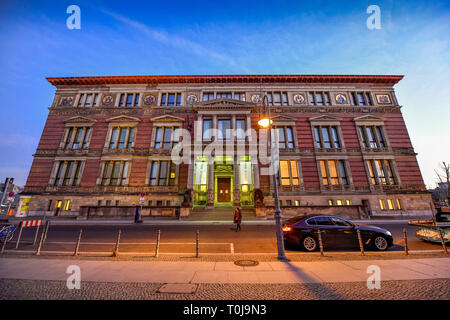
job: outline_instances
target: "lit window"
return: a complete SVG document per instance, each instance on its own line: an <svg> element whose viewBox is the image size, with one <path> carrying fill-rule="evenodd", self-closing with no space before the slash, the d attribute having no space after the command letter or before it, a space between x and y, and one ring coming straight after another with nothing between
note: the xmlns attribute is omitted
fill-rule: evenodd
<svg viewBox="0 0 450 320"><path fill-rule="evenodd" d="M402 210L402 206L400 200L401 199L396 199L397 204L397 208L398 210Z"/></svg>
<svg viewBox="0 0 450 320"><path fill-rule="evenodd" d="M391 199L387 199L387 202L389 210L395 210L394 203L395 202Z"/></svg>
<svg viewBox="0 0 450 320"><path fill-rule="evenodd" d="M351 204L352 206L352 201L350 200L346 200L346 205L350 206Z"/></svg>
<svg viewBox="0 0 450 320"><path fill-rule="evenodd" d="M341 200L337 200L336 203L338 206L342 206L343 205L343 201Z"/></svg>
<svg viewBox="0 0 450 320"><path fill-rule="evenodd" d="M379 202L380 202L380 206L381 210L386 210L386 208L385 203L383 199L380 199Z"/></svg>
<svg viewBox="0 0 450 320"><path fill-rule="evenodd" d="M281 160L280 163L280 175L281 185L284 186L296 186L300 184L299 179L298 164L296 160Z"/></svg>
<svg viewBox="0 0 450 320"><path fill-rule="evenodd" d="M299 206L300 205L300 201L299 200L295 200L295 206Z"/></svg>
<svg viewBox="0 0 450 320"><path fill-rule="evenodd" d="M66 200L64 206L64 210L66 211L70 210L70 200Z"/></svg>
<svg viewBox="0 0 450 320"><path fill-rule="evenodd" d="M333 200L328 200L328 202L329 206L333 206Z"/></svg>
<svg viewBox="0 0 450 320"><path fill-rule="evenodd" d="M320 165L323 185L338 185L342 183L344 185L348 185L349 183L347 175L347 171L345 165L344 160L320 160Z"/></svg>
<svg viewBox="0 0 450 320"><path fill-rule="evenodd" d="M391 160L382 159L384 160L367 160L366 162L369 170L370 178L372 184L393 185L397 182L393 174L391 163Z"/></svg>

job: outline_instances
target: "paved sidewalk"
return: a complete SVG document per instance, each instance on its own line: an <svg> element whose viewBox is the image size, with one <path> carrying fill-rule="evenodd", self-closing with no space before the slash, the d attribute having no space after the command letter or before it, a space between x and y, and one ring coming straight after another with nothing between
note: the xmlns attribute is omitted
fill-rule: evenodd
<svg viewBox="0 0 450 320"><path fill-rule="evenodd" d="M51 225L94 225L98 226L107 225L135 225L134 220L117 219L111 220L86 220L64 219L54 219L50 218ZM150 219L144 220L142 224L149 225L231 225L234 223L230 220L225 221L223 220L190 220L162 219L154 220ZM370 224L374 225L379 224L407 224L409 220L404 220L375 219L371 220L350 220L353 222L359 224ZM242 225L275 225L275 219L267 219L263 220L259 219L242 221ZM10 218L7 223L18 224L22 219ZM43 219L41 217L36 217L34 219ZM32 219L34 217L28 217L25 219Z"/></svg>
<svg viewBox="0 0 450 320"><path fill-rule="evenodd" d="M450 258L437 258L398 260L332 261L324 262L260 262L258 266L248 267L240 267L231 262L205 262L187 261L177 262L155 261L92 261L82 260L1 258L0 263L0 279L12 279L66 281L69 275L65 273L69 265L76 265L80 267L82 281L97 282L167 283L214 284L297 284L320 283L365 282L372 273L367 273L368 266L374 265L380 267L382 281L391 280L417 280L450 279Z"/></svg>

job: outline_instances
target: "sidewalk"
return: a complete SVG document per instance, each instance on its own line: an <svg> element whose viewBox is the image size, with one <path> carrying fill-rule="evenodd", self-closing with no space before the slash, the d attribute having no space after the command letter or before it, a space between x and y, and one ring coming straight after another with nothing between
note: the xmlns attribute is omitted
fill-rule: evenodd
<svg viewBox="0 0 450 320"><path fill-rule="evenodd" d="M52 219L46 218L51 221L51 225L99 225L97 226L106 225L135 225L134 220L130 219L118 219L110 220L96 219L86 220L64 219ZM149 225L232 225L233 221L219 220L189 220L179 219L181 220L173 219L144 219L142 224ZM353 222L359 224L407 224L409 220L372 219L374 220L350 220ZM275 225L275 219L268 219L266 220L243 220L241 225ZM13 224L17 224L24 219L10 218L7 223ZM26 220L41 219L44 217L27 217Z"/></svg>
<svg viewBox="0 0 450 320"><path fill-rule="evenodd" d="M355 282L366 282L371 273L367 273L367 267L373 265L380 267L381 273L381 281L392 280L411 280L444 279L450 278L450 258L438 258L395 260L336 261L320 262L260 262L257 266L249 267L240 267L231 262L207 262L189 261L177 262L155 261L148 262L138 261L100 261L49 259L37 259L1 258L0 263L0 279L18 279L35 280L66 281L69 276L66 272L68 266L73 265L79 266L81 271L81 281L96 282L170 283L187 284L213 283L218 284L293 284Z"/></svg>

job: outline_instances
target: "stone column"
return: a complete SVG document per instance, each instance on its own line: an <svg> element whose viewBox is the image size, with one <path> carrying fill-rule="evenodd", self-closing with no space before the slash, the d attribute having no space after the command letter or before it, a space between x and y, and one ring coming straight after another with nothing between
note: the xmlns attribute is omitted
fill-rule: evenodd
<svg viewBox="0 0 450 320"><path fill-rule="evenodd" d="M209 159L209 164L208 171L209 169L208 176L208 183L207 198L207 202L206 207L211 209L212 208L214 207L214 158L210 158L212 159Z"/></svg>
<svg viewBox="0 0 450 320"><path fill-rule="evenodd" d="M238 159L235 155L234 162L234 187L233 191L234 205L236 206L240 206L240 190L239 171L239 164Z"/></svg>

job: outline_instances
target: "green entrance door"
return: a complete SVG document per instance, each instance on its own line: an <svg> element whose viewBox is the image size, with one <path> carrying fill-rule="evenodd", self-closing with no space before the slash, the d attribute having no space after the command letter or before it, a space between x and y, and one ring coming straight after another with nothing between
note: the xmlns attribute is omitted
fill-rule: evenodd
<svg viewBox="0 0 450 320"><path fill-rule="evenodd" d="M231 178L229 177L217 177L217 202L222 203L230 202L231 200Z"/></svg>

